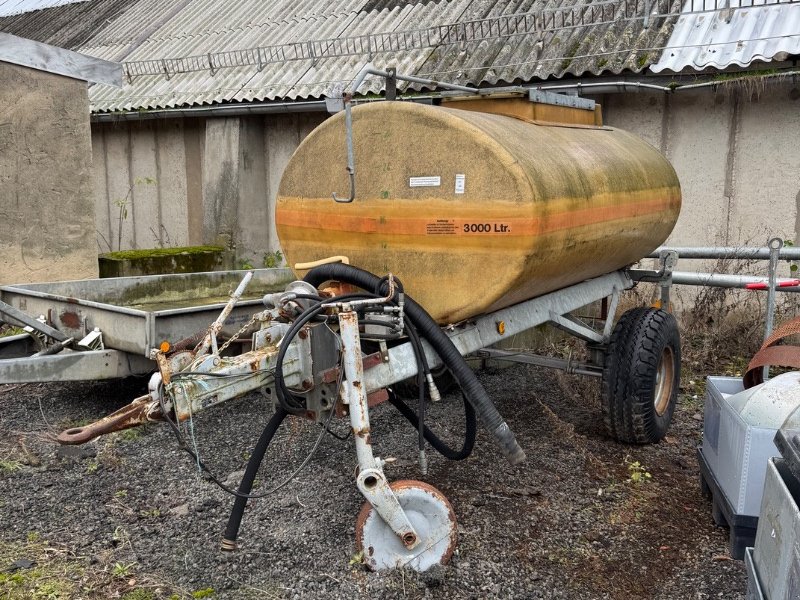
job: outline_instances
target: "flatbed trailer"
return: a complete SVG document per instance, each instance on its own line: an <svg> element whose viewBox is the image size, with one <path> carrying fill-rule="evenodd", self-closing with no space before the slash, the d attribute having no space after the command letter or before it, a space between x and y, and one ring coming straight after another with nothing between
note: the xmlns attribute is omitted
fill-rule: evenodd
<svg viewBox="0 0 800 600"><path fill-rule="evenodd" d="M0 383L101 380L148 374L157 367L149 355L165 341L175 345L205 330L228 301L243 275L243 271L216 272L99 279L0 286L0 322L28 328L27 333L0 338ZM261 305L263 295L283 289L294 277L289 269L255 269L247 294L239 300L224 324L221 336L231 336ZM66 348L56 354L34 355L70 338Z"/></svg>

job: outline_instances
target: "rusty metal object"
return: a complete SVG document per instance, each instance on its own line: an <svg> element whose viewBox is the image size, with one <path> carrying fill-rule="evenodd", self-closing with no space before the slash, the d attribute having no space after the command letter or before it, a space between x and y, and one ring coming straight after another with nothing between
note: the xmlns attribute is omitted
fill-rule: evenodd
<svg viewBox="0 0 800 600"><path fill-rule="evenodd" d="M424 482L409 480L400 480L390 484L391 489L417 532L418 539L413 550L408 550L409 540L399 540L369 503L365 502L357 518L355 530L357 547L362 553L364 563L372 570L409 567L422 572L436 564L446 564L452 556L457 542L457 525L454 511L445 496L434 487Z"/></svg>
<svg viewBox="0 0 800 600"><path fill-rule="evenodd" d="M744 388L748 389L763 382L763 367L769 365L788 367L800 369L800 348L796 346L782 346L777 344L789 336L800 335L800 316L784 323L769 336L762 345L760 349L753 357L748 365L747 370L743 378Z"/></svg>
<svg viewBox="0 0 800 600"><path fill-rule="evenodd" d="M172 374L170 362L166 356L161 352L157 352L155 356L158 367L162 377L162 382L166 387L171 381L171 376Z"/></svg>
<svg viewBox="0 0 800 600"><path fill-rule="evenodd" d="M126 406L103 418L88 425L68 429L57 435L57 441L62 444L69 445L83 444L102 435L141 425L148 422L165 420L159 405L149 394L141 396Z"/></svg>

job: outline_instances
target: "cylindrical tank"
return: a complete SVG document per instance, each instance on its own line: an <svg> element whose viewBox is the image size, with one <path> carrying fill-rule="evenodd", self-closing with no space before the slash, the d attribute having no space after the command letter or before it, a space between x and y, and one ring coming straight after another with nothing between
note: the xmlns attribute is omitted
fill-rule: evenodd
<svg viewBox="0 0 800 600"><path fill-rule="evenodd" d="M355 159L355 200L348 204L335 202L330 195L348 196L344 115L340 113L322 124L301 143L286 167L279 187L275 224L289 266L343 254L354 265L378 274L393 273L401 279L406 289L440 323L455 322L507 306L632 264L664 242L674 226L680 207L680 188L674 169L658 151L634 135L614 128L585 125L542 124L502 115L400 102L375 102L352 110Z"/></svg>

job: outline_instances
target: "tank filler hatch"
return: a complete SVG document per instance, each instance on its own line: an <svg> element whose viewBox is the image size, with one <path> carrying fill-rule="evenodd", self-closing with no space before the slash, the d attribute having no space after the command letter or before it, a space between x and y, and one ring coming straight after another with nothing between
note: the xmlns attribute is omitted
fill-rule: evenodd
<svg viewBox="0 0 800 600"><path fill-rule="evenodd" d="M441 103L444 107L509 116L532 123L544 125L603 127L601 106L593 100L549 92L544 90L531 89L524 91L516 88L511 90L494 92L486 95L443 94Z"/></svg>

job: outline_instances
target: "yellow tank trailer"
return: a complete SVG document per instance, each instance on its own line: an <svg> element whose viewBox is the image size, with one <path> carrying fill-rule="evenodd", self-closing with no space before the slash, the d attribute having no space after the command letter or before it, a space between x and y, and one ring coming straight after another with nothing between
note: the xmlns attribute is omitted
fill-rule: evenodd
<svg viewBox="0 0 800 600"><path fill-rule="evenodd" d="M452 99L440 108L406 102L380 102L353 108L356 199L351 204L335 203L330 193L347 191L345 124L342 112L324 123L305 139L289 162L280 184L276 214L277 233L290 266L335 255L346 255L352 264L375 273L394 272L403 282L406 290L440 323L455 322L520 302L632 264L663 243L673 228L682 204L679 183L673 167L655 148L628 132L600 125L599 111L551 106L511 97L499 99Z"/></svg>

